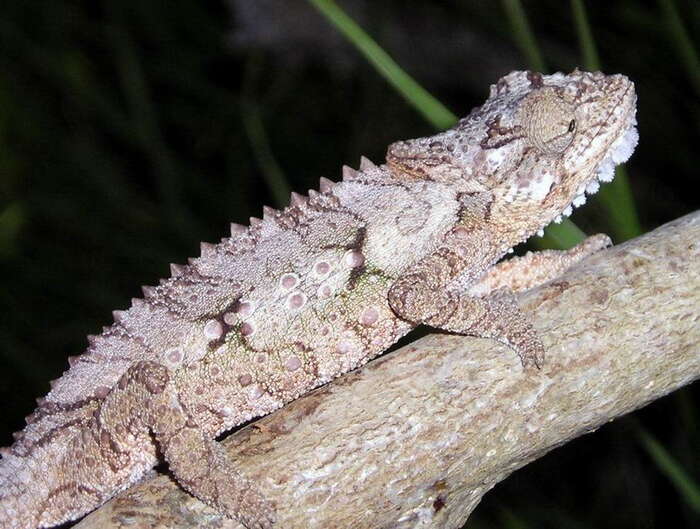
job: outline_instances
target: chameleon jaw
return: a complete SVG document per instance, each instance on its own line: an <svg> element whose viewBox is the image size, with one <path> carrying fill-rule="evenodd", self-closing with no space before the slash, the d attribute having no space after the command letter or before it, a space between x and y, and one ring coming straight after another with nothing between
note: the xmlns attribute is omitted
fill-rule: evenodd
<svg viewBox="0 0 700 529"><path fill-rule="evenodd" d="M612 144L593 172L593 177L579 186L572 201L566 206L562 212L553 219L553 223L561 223L564 218L570 216L575 208L582 206L586 201L586 197L595 194L600 188L600 183L609 183L615 178L615 166L625 163L631 156L638 142L639 136L636 126L637 122L634 113L629 119L625 130ZM536 233L542 237L543 228Z"/></svg>

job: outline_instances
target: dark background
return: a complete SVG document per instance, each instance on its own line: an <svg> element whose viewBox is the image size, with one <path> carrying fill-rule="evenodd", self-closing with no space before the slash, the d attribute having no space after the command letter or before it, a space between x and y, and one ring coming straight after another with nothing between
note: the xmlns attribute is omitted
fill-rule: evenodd
<svg viewBox="0 0 700 529"><path fill-rule="evenodd" d="M433 133L432 127L408 105L312 6L303 0L157 1L85 2L16 0L0 5L0 326L0 445L7 445L34 406L34 398L48 392L48 382L67 368L66 357L86 348L85 336L112 322L110 310L128 307L142 286L169 275L168 264L198 253L198 241L216 241L227 234L229 221L245 223L250 215L260 216L263 203L279 207L285 185L267 186L271 174L281 176L292 190L314 189L321 174L338 180L341 164L357 166L360 154L381 162L388 142ZM697 383L557 450L513 475L488 494L471 519L470 527L643 528L667 526L672 516L675 527L700 527L700 513L693 511L640 441L641 430L653 436L697 483L700 476ZM626 168L644 232L698 208L700 201L695 191L700 133L700 73L673 37L667 7L673 4L690 37L691 52L700 46L700 4L695 1L587 2L587 11L605 72L623 72L637 82L641 144ZM515 42L502 1L342 1L338 2L417 80L456 114L463 115L485 98L489 85L511 70L528 67ZM524 1L524 7L549 69L569 71L582 62L568 1ZM604 210L594 200L572 218L586 232L611 231Z"/></svg>

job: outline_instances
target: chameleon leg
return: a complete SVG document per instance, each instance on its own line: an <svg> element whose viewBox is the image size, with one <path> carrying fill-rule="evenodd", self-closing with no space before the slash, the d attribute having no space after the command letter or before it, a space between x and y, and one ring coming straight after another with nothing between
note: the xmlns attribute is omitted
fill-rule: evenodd
<svg viewBox="0 0 700 529"><path fill-rule="evenodd" d="M515 350L524 366L541 366L544 360L544 348L532 325L518 307L513 291L524 290L551 279L579 260L610 244L609 238L604 235L592 236L569 251L544 251L509 260L490 268L487 262L475 264L473 256L483 254L488 238L482 234L463 238L452 236L446 240L446 245L422 260L392 285L388 297L393 311L402 318L452 332L491 338L506 344ZM456 276L466 274L468 279L475 278L475 283L465 291L447 289Z"/></svg>
<svg viewBox="0 0 700 529"><path fill-rule="evenodd" d="M567 269L592 254L611 245L611 240L607 235L598 234L587 238L576 246L568 250L546 250L538 252L532 252L503 261L486 271L480 279L468 288L469 295L483 296L502 288L507 288L515 292L527 290L551 280L560 275Z"/></svg>
<svg viewBox="0 0 700 529"><path fill-rule="evenodd" d="M164 365L142 360L128 370L105 400L97 418L99 427L103 432L100 437L105 450L121 452L120 448L127 439L130 432L146 429L152 432L174 476L184 489L221 512L239 521L249 529L271 529L274 522L274 506L262 497L253 483L233 468L221 446L203 432L180 404L175 386L171 381L169 371ZM128 458L128 449L122 452Z"/></svg>
<svg viewBox="0 0 700 529"><path fill-rule="evenodd" d="M400 317L417 324L424 324L452 332L494 339L508 345L519 355L523 366L541 366L544 358L544 348L531 324L518 307L512 291L501 289L483 297L471 295L466 291L449 288L456 277L467 277L467 284L481 276L497 257L491 253L488 233L478 232L466 233L458 228L446 237L444 245L417 263L392 285L388 294L388 301L393 311Z"/></svg>

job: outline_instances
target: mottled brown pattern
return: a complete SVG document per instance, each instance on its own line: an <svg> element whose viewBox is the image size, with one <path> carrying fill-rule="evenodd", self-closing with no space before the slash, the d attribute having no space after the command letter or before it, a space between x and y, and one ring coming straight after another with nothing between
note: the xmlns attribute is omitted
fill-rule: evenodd
<svg viewBox="0 0 700 529"><path fill-rule="evenodd" d="M489 99L452 129L430 137L398 142L388 147L387 163L378 166L363 157L359 170L343 167L343 182L320 181L320 191L309 191L308 198L295 194L283 212L264 207L262 219L251 218L249 227L231 225L231 236L217 244L203 243L200 256L183 265L171 265L172 277L144 289L144 299L134 299L130 308L114 312L115 323L90 340L85 354L70 360L70 369L56 380L12 448L4 450L0 466L0 526L15 529L49 527L81 516L136 481L163 457L183 489L250 528L271 528L275 519L274 505L265 499L265 483L252 483L236 469L214 440L223 431L271 411L380 354L418 324L496 339L509 345L527 365L542 365L544 349L533 328L516 306L512 292L539 285L609 242L603 237L593 237L569 252L543 252L495 264L514 246L585 201L585 193L597 192L598 180L609 181L614 165L628 158L636 142L634 88L625 77L575 71L568 75L513 72L492 85ZM438 494L433 509L444 509L446 499Z"/></svg>

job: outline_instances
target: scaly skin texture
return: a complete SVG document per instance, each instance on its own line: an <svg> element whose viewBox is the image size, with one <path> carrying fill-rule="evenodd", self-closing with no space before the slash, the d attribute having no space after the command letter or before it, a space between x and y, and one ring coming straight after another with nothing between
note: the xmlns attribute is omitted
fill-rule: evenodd
<svg viewBox="0 0 700 529"><path fill-rule="evenodd" d="M272 528L276 509L233 467L214 440L219 433L271 411L381 353L419 323L455 332L493 338L511 346L526 367L542 365L545 353L540 340L513 300L513 293L547 281L578 260L610 243L606 236L594 236L568 252L548 251L496 263L514 246L584 201L585 192L596 192L599 180L609 180L614 164L628 159L636 143L634 87L625 77L575 71L568 75L513 72L491 87L489 99L449 131L430 137L391 144L385 165L376 166L364 158L358 171L344 167L342 183L321 179L320 192L310 191L308 198L293 194L290 207L280 212L266 208L263 220L251 219L251 227L232 226L232 235L217 245L203 244L201 255L186 266L172 266L172 277L144 290L144 297L127 310L114 312L115 323L98 336L90 336L87 352L70 360L70 369L55 381L0 462L0 527L15 528L49 527L82 516L140 478L162 456L179 483L192 494L250 528Z"/></svg>

